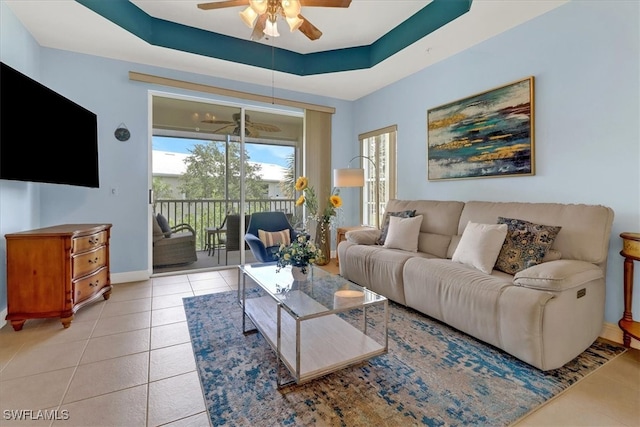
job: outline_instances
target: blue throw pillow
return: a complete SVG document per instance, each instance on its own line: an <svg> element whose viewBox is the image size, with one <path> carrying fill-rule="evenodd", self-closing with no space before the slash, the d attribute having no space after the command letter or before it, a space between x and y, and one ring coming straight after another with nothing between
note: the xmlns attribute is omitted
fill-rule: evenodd
<svg viewBox="0 0 640 427"><path fill-rule="evenodd" d="M167 219L162 215L158 213L156 217L158 224L160 227L166 238L171 236L171 229Z"/></svg>

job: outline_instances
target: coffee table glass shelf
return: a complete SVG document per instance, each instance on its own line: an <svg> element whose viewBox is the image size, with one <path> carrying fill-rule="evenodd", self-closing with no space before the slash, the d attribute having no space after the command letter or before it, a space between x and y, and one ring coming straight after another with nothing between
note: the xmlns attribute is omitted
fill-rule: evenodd
<svg viewBox="0 0 640 427"><path fill-rule="evenodd" d="M243 334L258 330L277 354L277 385L280 389L293 383L300 384L388 352L388 302L386 298L317 267L310 267L307 281L294 281L290 267L282 268L278 273L276 263L240 265L238 295L243 311ZM282 366L286 367L292 379L285 383ZM256 329L246 330L246 316L252 321Z"/></svg>

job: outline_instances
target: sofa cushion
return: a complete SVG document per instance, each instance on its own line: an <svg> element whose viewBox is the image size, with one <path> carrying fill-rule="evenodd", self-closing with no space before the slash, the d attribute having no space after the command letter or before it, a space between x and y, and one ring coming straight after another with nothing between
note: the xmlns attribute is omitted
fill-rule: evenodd
<svg viewBox="0 0 640 427"><path fill-rule="evenodd" d="M491 274L497 258L505 239L508 229L507 224L480 224L469 221L463 233L459 243L452 257L452 261L464 264L475 268L487 274Z"/></svg>
<svg viewBox="0 0 640 427"><path fill-rule="evenodd" d="M540 264L519 272L514 277L514 284L533 289L548 291L560 291L581 285L594 280L602 279L604 275L603 271L597 265L583 261L569 260L559 260Z"/></svg>
<svg viewBox="0 0 640 427"><path fill-rule="evenodd" d="M496 262L495 268L506 273L513 274L535 265L540 264L553 243L561 227L555 226L542 225L519 219L499 217L497 223L508 225L508 231Z"/></svg>
<svg viewBox="0 0 640 427"><path fill-rule="evenodd" d="M172 233L171 228L168 221L162 214L158 213L156 217L158 223L165 237L170 237Z"/></svg>
<svg viewBox="0 0 640 427"><path fill-rule="evenodd" d="M290 229L285 229L280 231L270 232L260 229L258 229L258 236L260 240L261 240L265 247L279 246L282 244L289 245L291 241L290 238Z"/></svg>
<svg viewBox="0 0 640 427"><path fill-rule="evenodd" d="M386 248L400 249L412 252L417 252L418 248L418 238L423 217L420 215L414 217L404 218L393 216L390 217L388 233L383 246Z"/></svg>
<svg viewBox="0 0 640 427"><path fill-rule="evenodd" d="M403 211L391 212L386 212L384 218L383 222L378 239L376 243L380 245L384 245L388 230L390 218L391 216L404 218L413 217L416 211L414 210L407 210Z"/></svg>
<svg viewBox="0 0 640 427"><path fill-rule="evenodd" d="M376 229L367 229L365 230L356 230L348 231L345 235L346 240L353 243L357 244L366 245L375 245L378 239L380 234L380 230Z"/></svg>

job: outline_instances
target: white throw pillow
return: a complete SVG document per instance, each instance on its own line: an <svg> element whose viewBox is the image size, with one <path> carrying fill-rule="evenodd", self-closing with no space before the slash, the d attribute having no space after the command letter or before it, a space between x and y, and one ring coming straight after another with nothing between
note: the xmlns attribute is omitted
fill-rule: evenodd
<svg viewBox="0 0 640 427"><path fill-rule="evenodd" d="M507 234L509 227L505 224L480 224L469 221L465 229L458 245L452 257L452 261L458 262L475 268L487 274L491 274Z"/></svg>
<svg viewBox="0 0 640 427"><path fill-rule="evenodd" d="M394 216L390 216L389 227L387 235L383 247L388 248L401 249L406 251L417 252L418 248L418 241L420 229L423 217L422 215L409 218L403 218Z"/></svg>

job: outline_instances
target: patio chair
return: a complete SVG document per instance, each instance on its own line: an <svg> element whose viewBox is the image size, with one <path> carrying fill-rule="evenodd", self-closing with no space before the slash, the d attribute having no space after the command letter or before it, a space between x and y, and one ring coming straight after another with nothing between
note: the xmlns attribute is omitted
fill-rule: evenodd
<svg viewBox="0 0 640 427"><path fill-rule="evenodd" d="M188 224L179 224L170 228L165 217L160 214L156 216L152 216L153 234L153 267L160 267L184 264L189 264L197 261L196 246L196 234L194 229Z"/></svg>
<svg viewBox="0 0 640 427"><path fill-rule="evenodd" d="M285 230L289 230L290 241L296 239L299 233L293 228L284 212L261 212L252 214L247 231L245 235L245 240L248 244L255 258L260 262L270 262L278 260L276 256L280 243L268 246L259 237L259 230L271 233Z"/></svg>
<svg viewBox="0 0 640 427"><path fill-rule="evenodd" d="M232 251L241 251L240 224L240 214L228 214L225 218L221 230L226 229L226 232L218 234L218 243L217 247L218 251L218 262L219 264L220 249L225 249L225 265L228 265L228 254ZM245 215L245 232L246 232L250 219L250 215ZM249 249L249 247L245 244L243 249Z"/></svg>

